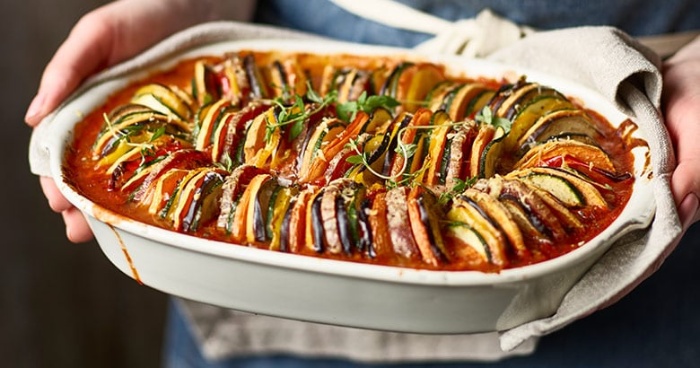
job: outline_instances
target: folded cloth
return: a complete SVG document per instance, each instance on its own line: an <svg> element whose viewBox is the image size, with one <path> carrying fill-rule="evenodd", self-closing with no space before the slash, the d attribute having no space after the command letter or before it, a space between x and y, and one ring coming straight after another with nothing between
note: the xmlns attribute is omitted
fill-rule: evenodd
<svg viewBox="0 0 700 368"><path fill-rule="evenodd" d="M646 134L651 151L655 195L656 215L650 227L619 240L568 293L554 315L497 333L439 336L406 334L363 330L307 323L241 313L183 300L180 304L192 322L193 332L201 344L204 355L211 359L256 354L281 353L320 357L335 357L374 362L469 360L495 360L508 356L531 353L534 349L537 337L547 334L617 301L657 269L679 240L681 229L670 190L669 179L674 166L673 150L659 110L661 83L658 57L616 29L604 27L587 27L536 33L510 44L490 55L489 59L540 70L572 80L592 88L616 103L621 110L636 118L641 130ZM87 81L76 95L96 84L146 67L192 47L228 40L272 38L298 39L313 36L287 30L227 22L203 24L174 35L148 51ZM30 165L36 175L49 175L47 154L42 143L53 116L48 116L33 133L30 150Z"/></svg>
<svg viewBox="0 0 700 368"><path fill-rule="evenodd" d="M543 70L550 74L561 76L598 91L626 114L635 118L641 130L645 132L650 149L656 207L655 219L646 231L638 232L618 241L587 273L566 296L553 316L523 325L501 333L501 345L504 350L511 349L531 337L545 335L617 301L657 270L679 241L682 231L670 187L670 178L675 165L674 151L660 111L662 80L658 56L618 29L607 27L582 27L533 34L490 55L489 59L506 62L524 67Z"/></svg>

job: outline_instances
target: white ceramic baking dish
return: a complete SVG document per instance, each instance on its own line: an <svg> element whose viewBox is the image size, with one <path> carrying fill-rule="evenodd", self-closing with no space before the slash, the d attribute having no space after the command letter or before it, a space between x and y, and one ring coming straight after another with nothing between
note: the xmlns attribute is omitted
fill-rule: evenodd
<svg viewBox="0 0 700 368"><path fill-rule="evenodd" d="M47 143L52 174L64 196L84 213L104 254L122 272L144 284L169 294L228 308L268 315L337 325L415 333L467 333L501 330L553 314L564 296L589 268L619 237L632 230L648 226L654 213L654 202L648 200L652 194L646 159L647 151L641 148L635 150L635 183L630 201L614 223L592 240L566 255L542 263L492 274L471 271L457 272L416 270L337 261L269 251L217 242L181 234L140 223L106 210L78 193L64 181L63 160L72 138L72 129L84 114L97 107L112 93L156 70L166 69L181 59L198 55L216 55L240 49L276 50L379 55L400 55L442 62L454 73L497 78L527 75L529 80L553 87L602 114L615 126L629 118L595 92L572 83L540 73L482 61L443 57L425 57L403 50L317 41L264 40L260 41L235 41L212 44L189 51L167 61L114 80L103 82L87 90L62 108L55 117ZM644 132L637 131L635 136L644 139Z"/></svg>

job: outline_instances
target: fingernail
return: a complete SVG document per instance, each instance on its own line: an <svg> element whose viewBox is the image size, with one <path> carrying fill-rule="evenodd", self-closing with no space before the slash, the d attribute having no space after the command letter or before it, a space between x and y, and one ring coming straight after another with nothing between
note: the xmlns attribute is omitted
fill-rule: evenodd
<svg viewBox="0 0 700 368"><path fill-rule="evenodd" d="M684 229L687 229L691 225L696 213L697 213L700 200L698 198L694 193L689 193L683 200L680 205L678 210L680 219Z"/></svg>
<svg viewBox="0 0 700 368"><path fill-rule="evenodd" d="M37 116L41 111L44 100L45 99L43 94L39 94L34 97L34 98L30 104L26 114L25 116L25 120L29 120Z"/></svg>

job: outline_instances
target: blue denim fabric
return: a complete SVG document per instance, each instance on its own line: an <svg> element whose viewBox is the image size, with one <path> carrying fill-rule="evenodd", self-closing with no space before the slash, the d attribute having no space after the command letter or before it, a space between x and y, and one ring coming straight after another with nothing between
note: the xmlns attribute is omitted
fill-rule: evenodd
<svg viewBox="0 0 700 368"><path fill-rule="evenodd" d="M518 368L541 367L585 367L614 368L629 367L639 368L654 367L700 367L700 290L697 285L700 274L700 223L690 229L677 249L668 259L658 272L615 305L611 306L542 339L535 353L530 356L513 358L494 364L478 364L462 362L439 364L379 365L363 364L331 359L307 359L290 356L275 356L234 358L208 363L201 353L182 314L175 303L171 305L164 352L165 367L176 368L202 367L206 368L319 367L349 368L416 367L495 367Z"/></svg>
<svg viewBox="0 0 700 368"><path fill-rule="evenodd" d="M396 0L428 13L433 14L445 19L453 20L473 17L481 10L488 7L498 14L517 23L527 25L540 29L549 29L585 25L608 25L615 26L633 35L645 35L675 32L685 30L700 29L700 1L696 0L537 0ZM410 47L427 39L427 35L394 29L358 17L348 13L326 0L260 0L256 17L259 22L287 27L348 41L404 47Z"/></svg>

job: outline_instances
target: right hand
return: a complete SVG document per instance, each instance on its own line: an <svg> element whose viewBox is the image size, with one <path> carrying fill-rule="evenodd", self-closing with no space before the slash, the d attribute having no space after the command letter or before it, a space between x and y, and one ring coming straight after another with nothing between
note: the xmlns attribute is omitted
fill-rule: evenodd
<svg viewBox="0 0 700 368"><path fill-rule="evenodd" d="M88 77L135 55L173 33L198 23L220 19L230 19L247 20L251 17L254 1L196 0L121 0L100 7L83 16L73 28L68 37L59 48L44 70L38 91L26 113L25 120L29 126L34 127L66 98ZM66 226L66 234L69 240L76 243L90 240L94 236L80 211L64 198L51 178L41 176L40 181L44 193L53 211L61 213ZM226 14L223 8L235 6L236 14Z"/></svg>

